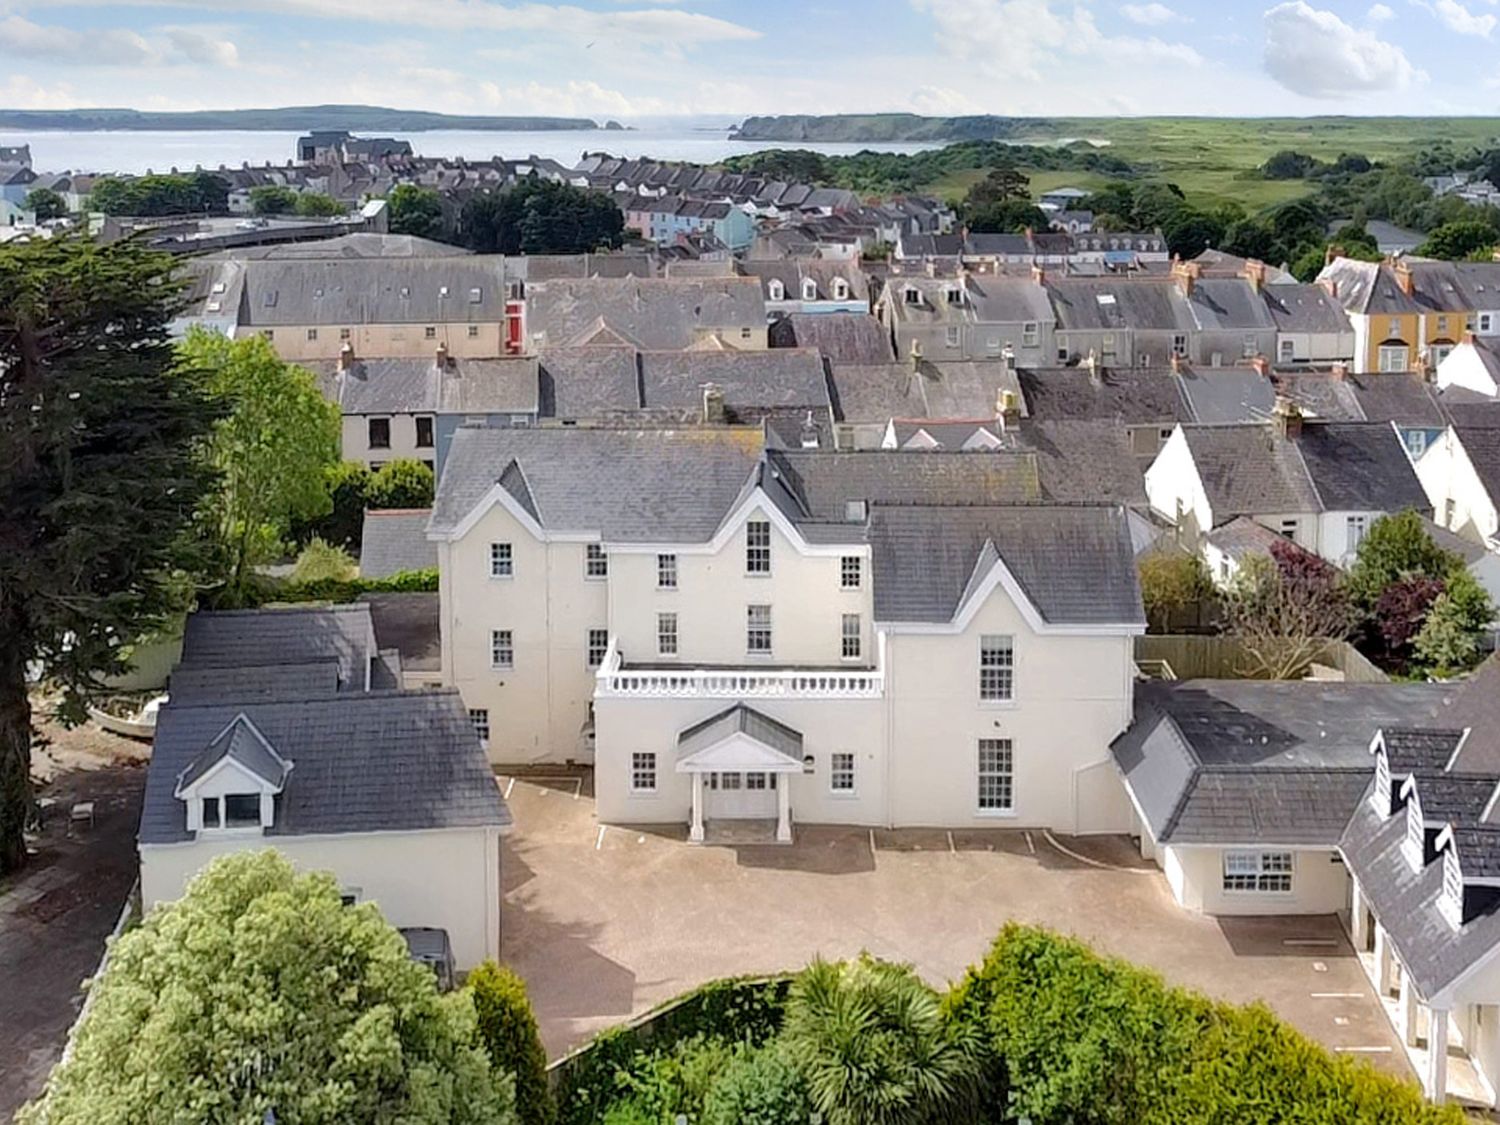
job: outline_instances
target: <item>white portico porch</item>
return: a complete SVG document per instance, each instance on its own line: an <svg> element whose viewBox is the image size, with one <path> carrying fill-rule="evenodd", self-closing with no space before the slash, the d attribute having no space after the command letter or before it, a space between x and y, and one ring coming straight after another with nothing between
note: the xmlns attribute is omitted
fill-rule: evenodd
<svg viewBox="0 0 1500 1125"><path fill-rule="evenodd" d="M676 772L691 775L692 799L689 839L702 843L706 818L748 819L775 816L777 842L791 842L790 777L803 772L803 738L799 731L741 703L683 730L678 736Z"/></svg>

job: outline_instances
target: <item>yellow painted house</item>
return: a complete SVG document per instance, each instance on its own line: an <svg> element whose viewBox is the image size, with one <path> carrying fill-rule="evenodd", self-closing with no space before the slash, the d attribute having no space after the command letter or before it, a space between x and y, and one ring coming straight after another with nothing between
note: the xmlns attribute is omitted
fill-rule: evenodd
<svg viewBox="0 0 1500 1125"><path fill-rule="evenodd" d="M1354 371L1358 373L1431 370L1458 344L1475 321L1475 303L1453 263L1429 260L1392 259L1379 263L1358 261L1339 256L1329 260L1317 280L1345 308L1355 331Z"/></svg>

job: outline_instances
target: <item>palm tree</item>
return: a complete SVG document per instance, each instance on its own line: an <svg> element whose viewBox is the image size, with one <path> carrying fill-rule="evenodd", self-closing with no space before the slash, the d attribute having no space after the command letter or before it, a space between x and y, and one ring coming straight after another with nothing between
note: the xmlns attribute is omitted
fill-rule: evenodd
<svg viewBox="0 0 1500 1125"><path fill-rule="evenodd" d="M882 962L865 954L855 961L836 963L816 960L792 982L782 1037L806 1075L813 1102L829 1125L915 1125L972 1120L980 1091L984 1057L982 1041L975 1029L945 1021L937 995L907 966Z"/></svg>

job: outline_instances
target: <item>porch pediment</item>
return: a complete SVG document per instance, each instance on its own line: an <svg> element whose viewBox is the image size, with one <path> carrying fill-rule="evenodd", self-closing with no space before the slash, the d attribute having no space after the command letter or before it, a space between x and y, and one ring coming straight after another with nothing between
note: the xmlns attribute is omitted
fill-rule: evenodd
<svg viewBox="0 0 1500 1125"><path fill-rule="evenodd" d="M800 732L744 704L739 704L682 731L678 737L676 771L686 773L725 772L755 772L794 773L803 770L802 737Z"/></svg>

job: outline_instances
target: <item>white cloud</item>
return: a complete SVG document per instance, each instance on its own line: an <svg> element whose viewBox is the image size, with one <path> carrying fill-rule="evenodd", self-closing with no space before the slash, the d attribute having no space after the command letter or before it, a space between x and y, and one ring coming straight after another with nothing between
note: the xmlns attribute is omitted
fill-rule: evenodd
<svg viewBox="0 0 1500 1125"><path fill-rule="evenodd" d="M1442 23L1452 30L1460 34L1488 38L1497 23L1497 19L1494 15L1486 14L1478 15L1471 13L1459 0L1435 0L1431 4L1420 0L1412 0L1417 5L1434 13Z"/></svg>
<svg viewBox="0 0 1500 1125"><path fill-rule="evenodd" d="M914 89L909 99L910 108L915 112L926 115L941 116L982 113L981 107L968 96L957 90L947 87L925 85Z"/></svg>
<svg viewBox="0 0 1500 1125"><path fill-rule="evenodd" d="M1161 3L1152 2L1143 4L1128 3L1121 7L1121 13L1131 22L1145 26L1157 26L1169 23L1179 19L1178 15L1170 8Z"/></svg>
<svg viewBox="0 0 1500 1125"><path fill-rule="evenodd" d="M1375 3L1368 11L1366 16L1367 20L1373 23L1386 22L1395 18L1395 11L1384 3Z"/></svg>
<svg viewBox="0 0 1500 1125"><path fill-rule="evenodd" d="M608 89L591 80L572 80L559 84L527 83L523 85L503 88L493 82L482 82L480 87L486 106L496 112L507 114L543 114L567 116L626 117L682 112L671 103L657 98L631 98L616 90Z"/></svg>
<svg viewBox="0 0 1500 1125"><path fill-rule="evenodd" d="M1150 64L1200 65L1204 59L1187 44L1130 36L1108 36L1099 30L1091 12L1080 3L1059 0L1055 8L1052 0L911 0L915 8L932 16L938 42L959 58L1006 78L1037 82L1050 64L1092 61L1122 67Z"/></svg>
<svg viewBox="0 0 1500 1125"><path fill-rule="evenodd" d="M1364 93L1404 89L1427 76L1412 66L1402 49L1377 37L1372 31L1353 28L1331 11L1314 9L1303 0L1290 0L1265 11L1264 67L1271 77L1292 92L1313 98L1330 99L1348 98Z"/></svg>
<svg viewBox="0 0 1500 1125"><path fill-rule="evenodd" d="M78 105L78 98L70 86L63 84L51 87L44 87L25 75L12 75L0 82L0 103L12 108L27 109L61 109Z"/></svg>
<svg viewBox="0 0 1500 1125"><path fill-rule="evenodd" d="M17 15L0 19L0 54L67 65L132 67L187 63L198 63L224 67L237 66L239 52L233 43L193 28L163 28L163 37L152 40L136 32L122 29L97 29L84 31L58 26L43 26Z"/></svg>
<svg viewBox="0 0 1500 1125"><path fill-rule="evenodd" d="M194 28L179 27L166 29L167 38L174 48L186 59L193 62L223 67L236 67L239 61L238 49L234 43L226 39L219 39L204 31Z"/></svg>

